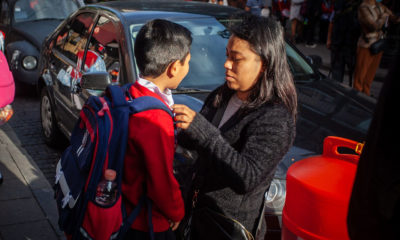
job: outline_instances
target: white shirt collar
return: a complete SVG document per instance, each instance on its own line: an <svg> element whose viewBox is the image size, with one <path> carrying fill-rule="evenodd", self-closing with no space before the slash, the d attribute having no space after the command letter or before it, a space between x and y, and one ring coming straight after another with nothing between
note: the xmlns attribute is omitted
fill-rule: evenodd
<svg viewBox="0 0 400 240"><path fill-rule="evenodd" d="M145 87L149 90L155 93L161 97L169 106L171 109L174 102L171 90L166 88L164 92L160 92L162 91L152 82L143 78L139 77L138 76L137 82L141 85Z"/></svg>

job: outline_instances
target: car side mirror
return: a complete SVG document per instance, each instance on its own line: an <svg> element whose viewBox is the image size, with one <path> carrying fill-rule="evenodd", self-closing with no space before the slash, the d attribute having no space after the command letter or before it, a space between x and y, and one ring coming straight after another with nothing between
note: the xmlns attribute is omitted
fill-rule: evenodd
<svg viewBox="0 0 400 240"><path fill-rule="evenodd" d="M111 78L107 72L90 72L92 73L87 73L83 74L80 83L80 85L82 89L96 90L105 90L108 85L111 84Z"/></svg>
<svg viewBox="0 0 400 240"><path fill-rule="evenodd" d="M317 70L318 69L322 66L322 58L320 56L316 55L309 55L307 56L306 57L306 58L310 64L314 66Z"/></svg>

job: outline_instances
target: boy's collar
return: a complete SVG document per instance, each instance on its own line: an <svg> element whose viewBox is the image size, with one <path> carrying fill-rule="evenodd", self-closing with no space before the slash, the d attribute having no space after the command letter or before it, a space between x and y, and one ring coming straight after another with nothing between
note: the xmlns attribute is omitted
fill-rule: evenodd
<svg viewBox="0 0 400 240"><path fill-rule="evenodd" d="M145 87L152 92L156 93L159 96L166 102L168 106L172 107L172 106L174 103L171 90L167 88L162 92L157 85L150 81L139 76L137 80L137 84L138 82L141 86Z"/></svg>

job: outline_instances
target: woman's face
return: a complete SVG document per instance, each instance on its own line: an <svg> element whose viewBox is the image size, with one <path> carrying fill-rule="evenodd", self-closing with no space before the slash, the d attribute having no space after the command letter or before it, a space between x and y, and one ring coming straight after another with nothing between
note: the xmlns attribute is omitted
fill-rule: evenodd
<svg viewBox="0 0 400 240"><path fill-rule="evenodd" d="M234 35L232 35L229 40L226 50L227 58L224 66L226 70L225 77L227 84L229 88L236 91L238 96L242 100L246 100L251 90L257 82L259 78L260 74L264 69L261 57L251 50L250 45L247 41L239 38Z"/></svg>

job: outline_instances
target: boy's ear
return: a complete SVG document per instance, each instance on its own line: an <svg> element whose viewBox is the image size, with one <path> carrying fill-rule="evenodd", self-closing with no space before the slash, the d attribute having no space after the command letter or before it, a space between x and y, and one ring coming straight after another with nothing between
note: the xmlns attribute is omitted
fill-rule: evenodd
<svg viewBox="0 0 400 240"><path fill-rule="evenodd" d="M168 66L167 71L168 78L169 77L171 78L176 76L179 71L180 63L180 62L181 61L177 60L173 62Z"/></svg>

